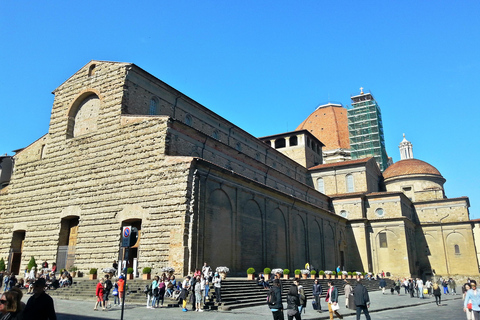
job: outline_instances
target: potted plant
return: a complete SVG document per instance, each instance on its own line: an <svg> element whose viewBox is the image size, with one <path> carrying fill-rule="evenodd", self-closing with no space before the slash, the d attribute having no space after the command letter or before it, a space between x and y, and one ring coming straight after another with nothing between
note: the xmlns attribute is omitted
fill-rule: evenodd
<svg viewBox="0 0 480 320"><path fill-rule="evenodd" d="M302 269L301 271L303 280L304 279L308 279L307 278L310 273L310 271L306 269Z"/></svg>
<svg viewBox="0 0 480 320"><path fill-rule="evenodd" d="M296 269L294 272L295 276L295 278L299 278L301 273L301 270L300 269Z"/></svg>
<svg viewBox="0 0 480 320"><path fill-rule="evenodd" d="M353 276L352 272L348 272L348 276L347 277L348 279L352 279L352 274Z"/></svg>
<svg viewBox="0 0 480 320"><path fill-rule="evenodd" d="M71 265L68 271L70 272L70 273L72 277L76 277L76 275L78 268L76 266L72 265L72 267Z"/></svg>
<svg viewBox="0 0 480 320"><path fill-rule="evenodd" d="M319 273L319 279L324 279L325 273L323 270L320 270Z"/></svg>
<svg viewBox="0 0 480 320"><path fill-rule="evenodd" d="M97 268L91 268L89 274L89 278L90 280L94 280L97 279Z"/></svg>
<svg viewBox="0 0 480 320"><path fill-rule="evenodd" d="M247 279L250 280L254 280L255 276L255 269L253 268L248 268L247 271Z"/></svg>
<svg viewBox="0 0 480 320"><path fill-rule="evenodd" d="M149 267L144 267L142 270L142 279L145 280L150 280L151 278L151 268Z"/></svg>
<svg viewBox="0 0 480 320"><path fill-rule="evenodd" d="M225 266L221 266L216 268L216 273L217 271L220 275L222 280L224 280L225 279L228 272L229 272L229 268Z"/></svg>
<svg viewBox="0 0 480 320"><path fill-rule="evenodd" d="M342 279L346 279L348 275L348 272L346 271L342 271Z"/></svg>
<svg viewBox="0 0 480 320"><path fill-rule="evenodd" d="M336 273L337 275L336 271L332 271L331 274L331 279L336 279Z"/></svg>
<svg viewBox="0 0 480 320"><path fill-rule="evenodd" d="M315 279L316 277L316 271L314 270L313 269L310 273L311 279Z"/></svg>
<svg viewBox="0 0 480 320"><path fill-rule="evenodd" d="M126 279L131 280L134 278L133 271L134 273L134 269L130 267L128 269L127 267L127 272L128 278Z"/></svg>
<svg viewBox="0 0 480 320"><path fill-rule="evenodd" d="M324 272L325 274L326 279L330 279L332 274L332 271L327 270Z"/></svg>
<svg viewBox="0 0 480 320"><path fill-rule="evenodd" d="M283 272L283 278L285 279L289 279L289 275L290 271L289 269L284 269Z"/></svg>
<svg viewBox="0 0 480 320"><path fill-rule="evenodd" d="M266 281L270 280L271 270L271 269L267 267L268 268L264 268L264 273L265 281Z"/></svg>
<svg viewBox="0 0 480 320"><path fill-rule="evenodd" d="M1 258L0 261L0 272L4 272L6 268L5 267L5 263L3 258Z"/></svg>

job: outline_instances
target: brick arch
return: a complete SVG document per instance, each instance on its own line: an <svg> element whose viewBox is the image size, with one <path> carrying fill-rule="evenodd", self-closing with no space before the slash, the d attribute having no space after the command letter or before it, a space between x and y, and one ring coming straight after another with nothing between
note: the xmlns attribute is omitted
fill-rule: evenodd
<svg viewBox="0 0 480 320"><path fill-rule="evenodd" d="M205 231L204 248L203 248L205 260L213 267L223 266L232 267L233 235L234 235L233 224L233 207L231 199L225 191L219 188L210 192L207 199L207 205L205 215Z"/></svg>
<svg viewBox="0 0 480 320"><path fill-rule="evenodd" d="M244 271L251 267L257 270L263 270L263 258L262 241L263 227L262 219L263 221L262 213L260 206L253 198L245 202L239 213L239 239L241 239L240 262L240 270Z"/></svg>
<svg viewBox="0 0 480 320"><path fill-rule="evenodd" d="M292 227L292 231L291 238L293 238L293 242L291 248L291 252L293 260L293 265L294 269L303 269L307 260L307 241L306 237L307 235L305 221L299 213L293 214Z"/></svg>
<svg viewBox="0 0 480 320"><path fill-rule="evenodd" d="M97 126L97 120L100 107L103 100L98 90L94 89L86 89L81 92L73 101L73 102L68 109L67 116L67 130L66 134L68 138L70 138L84 134L87 131L95 131ZM87 114L81 114L83 105L91 101L93 104L93 99L97 100L99 101L95 101L95 105L88 106L91 110L85 113L94 113L93 115ZM86 106L83 111L87 111ZM81 128L83 126L86 128Z"/></svg>
<svg viewBox="0 0 480 320"><path fill-rule="evenodd" d="M286 235L287 229L285 216L281 209L277 207L277 208L271 211L267 212L266 217L266 231L267 229L266 237L267 243L266 247L267 253L267 263L266 267L269 266L275 268L285 266L287 266L287 239Z"/></svg>
<svg viewBox="0 0 480 320"><path fill-rule="evenodd" d="M337 266L336 263L336 249L337 251L335 240L335 231L331 224L327 223L324 227L324 242L325 264L325 269L332 271L334 271Z"/></svg>
<svg viewBox="0 0 480 320"><path fill-rule="evenodd" d="M309 255L309 262L311 267L324 270L324 265L322 260L323 254L323 247L324 241L321 226L321 222L315 219L312 223L309 223L309 249L310 247Z"/></svg>

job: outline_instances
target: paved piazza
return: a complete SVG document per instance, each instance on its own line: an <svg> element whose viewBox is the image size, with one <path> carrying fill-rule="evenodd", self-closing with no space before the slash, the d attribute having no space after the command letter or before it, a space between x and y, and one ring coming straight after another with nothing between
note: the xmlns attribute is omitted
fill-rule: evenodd
<svg viewBox="0 0 480 320"><path fill-rule="evenodd" d="M379 292L370 293L372 319L378 320L383 319L430 319L441 320L466 319L462 305L461 295L453 295L442 296L442 306L438 307L435 305L434 298L427 298L422 300L402 294L400 296L387 294L383 295ZM124 319L181 319L228 319L272 319L271 313L266 305L258 307L240 309L232 311L206 311L202 313L196 312L182 312L181 308L170 308L148 309L139 305L131 305L127 303L124 314ZM55 299L55 304L59 320L73 320L120 319L120 308L113 308L106 312L101 311L93 311L94 302ZM302 319L328 319L328 312L318 313L311 310L311 300L309 300L306 313L302 313ZM353 312L343 307L340 310L346 320L356 319ZM344 297L340 296L341 307L344 305Z"/></svg>

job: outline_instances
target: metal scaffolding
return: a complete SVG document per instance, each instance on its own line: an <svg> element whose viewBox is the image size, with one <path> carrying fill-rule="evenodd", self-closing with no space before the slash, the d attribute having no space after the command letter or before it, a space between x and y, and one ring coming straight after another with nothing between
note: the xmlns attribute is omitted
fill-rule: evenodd
<svg viewBox="0 0 480 320"><path fill-rule="evenodd" d="M382 120L381 111L376 101L373 97L371 93L363 93L363 90L360 95L351 97L352 104L348 111L348 126L352 160L370 157L375 158L382 172L388 167L388 158L386 153Z"/></svg>

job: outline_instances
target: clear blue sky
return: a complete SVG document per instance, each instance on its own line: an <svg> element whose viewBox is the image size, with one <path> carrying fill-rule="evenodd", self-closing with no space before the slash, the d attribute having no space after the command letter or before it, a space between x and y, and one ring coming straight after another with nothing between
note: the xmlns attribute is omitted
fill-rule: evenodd
<svg viewBox="0 0 480 320"><path fill-rule="evenodd" d="M2 62L0 93L3 98L0 103L0 154L27 146L47 132L53 99L52 91L90 60L108 60L134 63L254 135L263 136L294 130L318 105L330 101L350 104L350 96L358 93L361 86L372 93L382 109L387 150L395 162L399 160L398 146L404 133L414 147L414 156L435 166L447 180L445 187L447 197L469 196L471 201L471 218L480 218L479 150L478 146L480 113L478 103L480 84L480 0L446 1L129 1L24 1L2 0L0 4L0 58Z"/></svg>

